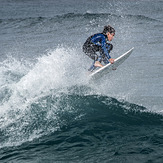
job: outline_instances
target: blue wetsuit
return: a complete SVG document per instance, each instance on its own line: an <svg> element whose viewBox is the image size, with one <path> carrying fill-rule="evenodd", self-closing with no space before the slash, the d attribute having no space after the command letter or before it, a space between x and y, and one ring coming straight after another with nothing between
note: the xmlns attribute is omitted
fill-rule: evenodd
<svg viewBox="0 0 163 163"><path fill-rule="evenodd" d="M86 54L87 55L92 59L94 60L93 64L89 70L89 71L93 71L95 68L94 64L96 60L97 61L102 62L102 61L106 64L110 63L109 62L110 57L111 58L110 54L109 54L113 47L108 41L107 36L101 33L96 33L98 34L95 34L89 37L86 41L83 46L83 50ZM100 54L99 56L97 53L98 51Z"/></svg>

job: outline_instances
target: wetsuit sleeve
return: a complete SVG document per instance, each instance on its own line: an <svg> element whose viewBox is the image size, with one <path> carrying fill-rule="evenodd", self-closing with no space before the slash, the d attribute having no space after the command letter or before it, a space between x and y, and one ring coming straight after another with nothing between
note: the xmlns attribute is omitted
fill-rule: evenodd
<svg viewBox="0 0 163 163"><path fill-rule="evenodd" d="M105 37L103 37L101 42L101 46L103 50L104 53L109 60L111 57L109 53L109 51L108 46L106 42Z"/></svg>
<svg viewBox="0 0 163 163"><path fill-rule="evenodd" d="M101 47L104 55L109 59L112 57L109 55L109 53L110 49L109 51L110 48L106 42L106 39L104 35L102 34L96 34L91 38L91 42L96 45Z"/></svg>
<svg viewBox="0 0 163 163"><path fill-rule="evenodd" d="M101 36L99 35L95 35L91 38L91 42L96 45L99 46L101 46L101 43L99 42L101 38Z"/></svg>

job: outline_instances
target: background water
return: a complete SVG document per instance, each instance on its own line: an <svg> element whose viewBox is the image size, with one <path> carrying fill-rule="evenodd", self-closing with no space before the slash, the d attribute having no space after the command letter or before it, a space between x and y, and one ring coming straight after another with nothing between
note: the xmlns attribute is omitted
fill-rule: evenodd
<svg viewBox="0 0 163 163"><path fill-rule="evenodd" d="M139 1L125 0L103 0L99 1L95 0L86 1L70 0L39 0L35 1L29 0L0 0L0 7L0 123L0 162L98 162L125 163L150 162L159 163L163 162L163 134L162 127L163 123L162 119L163 105L163 60L162 56L163 46L163 14L162 10L163 0L143 0ZM115 58L121 55L132 47L136 47L131 56L115 71L104 77L100 80L92 84L88 83L87 70L92 62L82 51L82 46L86 39L92 34L103 31L103 26L108 24L112 25L116 29L116 34L112 42L114 46L111 56Z"/></svg>

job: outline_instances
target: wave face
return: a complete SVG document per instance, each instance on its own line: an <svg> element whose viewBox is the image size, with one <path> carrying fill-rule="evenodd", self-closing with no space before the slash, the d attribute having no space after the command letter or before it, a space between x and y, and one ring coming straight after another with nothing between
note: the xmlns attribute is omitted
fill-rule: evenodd
<svg viewBox="0 0 163 163"><path fill-rule="evenodd" d="M162 140L161 136L163 133L161 129L163 124L161 115L149 112L144 107L129 103L124 101L120 102L114 98L100 95L87 95L89 88L85 86L75 86L63 91L52 90L49 94L40 98L33 102L23 110L11 110L1 117L1 144L1 160L8 162L14 160L20 161L25 160L33 162L37 161L56 162L54 161L69 162L74 162L78 161L83 162L108 161L115 162L119 161L121 162L132 157L132 160L136 162L137 158L154 159L161 160L155 152L163 153L156 148L155 148L158 144L161 148ZM125 158L124 155L128 155Z"/></svg>

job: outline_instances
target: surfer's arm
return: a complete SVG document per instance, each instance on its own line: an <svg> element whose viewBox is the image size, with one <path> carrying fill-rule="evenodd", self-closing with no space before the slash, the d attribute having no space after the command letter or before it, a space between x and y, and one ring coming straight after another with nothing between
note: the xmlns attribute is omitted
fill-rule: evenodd
<svg viewBox="0 0 163 163"><path fill-rule="evenodd" d="M104 45L106 49L104 52L105 52L105 55L108 61L109 64L109 61L112 65L114 63L114 59L112 58L111 58L110 54L109 54L113 47L112 44L107 44L109 43L104 42Z"/></svg>
<svg viewBox="0 0 163 163"><path fill-rule="evenodd" d="M108 59L112 58L111 57L109 54L108 47L107 49L108 46L106 42L105 37L103 37L101 43L101 45L103 52Z"/></svg>
<svg viewBox="0 0 163 163"><path fill-rule="evenodd" d="M112 65L114 63L114 59L112 58L111 57L107 48L106 46L106 51L104 51L105 53L104 52L105 56L105 64L111 63Z"/></svg>
<svg viewBox="0 0 163 163"><path fill-rule="evenodd" d="M107 44L104 38L102 41L102 48L106 58L107 58L108 62L109 64L109 62L113 64L114 63L114 59L112 58L111 57L109 53L109 51L107 47Z"/></svg>
<svg viewBox="0 0 163 163"><path fill-rule="evenodd" d="M108 61L112 64L114 63L114 59L110 57L112 56L109 55L109 51L107 55L106 53L106 57Z"/></svg>
<svg viewBox="0 0 163 163"><path fill-rule="evenodd" d="M102 34L95 34L91 39L91 41L94 45L101 46L101 45L100 41L103 36Z"/></svg>

